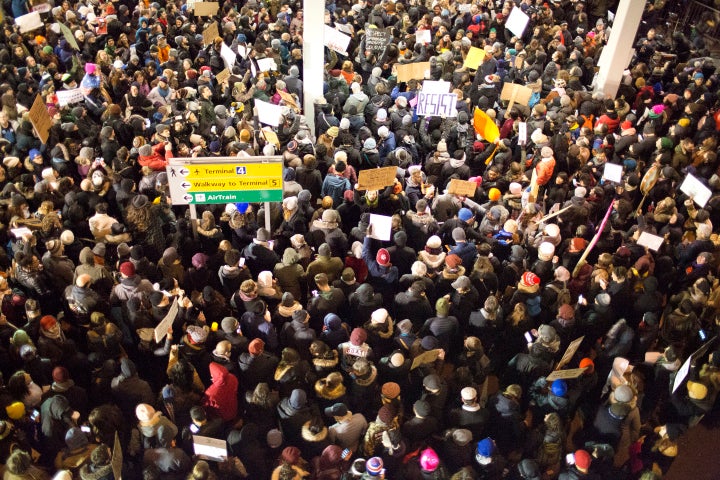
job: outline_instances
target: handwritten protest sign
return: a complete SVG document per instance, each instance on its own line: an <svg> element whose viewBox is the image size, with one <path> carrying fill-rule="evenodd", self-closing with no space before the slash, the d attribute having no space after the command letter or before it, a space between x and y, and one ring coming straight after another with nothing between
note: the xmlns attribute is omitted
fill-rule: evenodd
<svg viewBox="0 0 720 480"><path fill-rule="evenodd" d="M383 188L394 184L397 172L397 168L393 166L389 167L360 170L358 178L359 190L379 190Z"/></svg>
<svg viewBox="0 0 720 480"><path fill-rule="evenodd" d="M448 192L451 194L461 195L462 196L473 197L477 187L477 183L458 179L452 179L448 187Z"/></svg>
<svg viewBox="0 0 720 480"><path fill-rule="evenodd" d="M280 148L280 143L276 133L270 129L268 128L263 128L261 131L264 137L267 142L274 145L278 148Z"/></svg>
<svg viewBox="0 0 720 480"><path fill-rule="evenodd" d="M52 125L52 118L49 114L46 106L40 94L38 94L35 99L28 113L29 118L32 125L43 144L46 144L49 137L49 132Z"/></svg>
<svg viewBox="0 0 720 480"><path fill-rule="evenodd" d="M563 380L576 378L582 375L587 368L576 368L578 369L556 370L546 377L546 382L551 382L558 379L563 379Z"/></svg>
<svg viewBox="0 0 720 480"><path fill-rule="evenodd" d="M570 343L563 356L560 361L556 367L556 371L561 369L570 362L578 349L584 338L584 336L581 336Z"/></svg>
<svg viewBox="0 0 720 480"><path fill-rule="evenodd" d="M365 49L378 52L384 50L390 42L390 33L383 29L365 27Z"/></svg>
<svg viewBox="0 0 720 480"><path fill-rule="evenodd" d="M274 71L278 69L274 59L272 58L264 58L256 60L259 68L261 72Z"/></svg>
<svg viewBox="0 0 720 480"><path fill-rule="evenodd" d="M220 72L216 75L216 80L218 84L221 84L230 77L230 70L227 69L229 68L226 68Z"/></svg>
<svg viewBox="0 0 720 480"><path fill-rule="evenodd" d="M68 90L58 90L56 93L58 100L58 104L62 107L71 104L80 102L84 100L84 97L81 89L79 88Z"/></svg>
<svg viewBox="0 0 720 480"><path fill-rule="evenodd" d="M237 55L231 48L224 43L221 43L221 49L220 54L225 64L226 69L231 70L235 64Z"/></svg>
<svg viewBox="0 0 720 480"><path fill-rule="evenodd" d="M416 42L418 43L427 44L431 43L432 39L430 30L420 30L416 31Z"/></svg>
<svg viewBox="0 0 720 480"><path fill-rule="evenodd" d="M509 101L506 111L510 112L514 104L518 103L522 105L528 105L529 102L532 95L532 90L525 86L512 83L505 83L501 95L501 100Z"/></svg>
<svg viewBox="0 0 720 480"><path fill-rule="evenodd" d="M430 67L430 62L417 62L419 63L398 64L396 68L397 74L397 78L399 82L406 82L412 79L418 80L420 79L424 79L427 73L429 73Z"/></svg>
<svg viewBox="0 0 720 480"><path fill-rule="evenodd" d="M457 115L455 108L457 100L456 94L449 93L451 86L450 82L442 81L431 81L427 80L423 83L421 92L419 92L416 111L418 115L434 116L453 117Z"/></svg>
<svg viewBox="0 0 720 480"><path fill-rule="evenodd" d="M343 55L347 55L347 49L351 38L343 33L325 24L324 29L324 45L334 51Z"/></svg>
<svg viewBox="0 0 720 480"><path fill-rule="evenodd" d="M301 111L296 101L292 94L279 90L278 89L278 93L286 105L290 107L298 113Z"/></svg>
<svg viewBox="0 0 720 480"><path fill-rule="evenodd" d="M216 22L212 22L208 27L204 29L202 33L203 39L203 45L207 46L213 43L216 37L220 36L219 35L218 27Z"/></svg>
<svg viewBox="0 0 720 480"><path fill-rule="evenodd" d="M154 330L154 337L157 344L166 336L168 331L171 327L178 313L179 308L177 298L175 298L171 306L166 315L157 326Z"/></svg>

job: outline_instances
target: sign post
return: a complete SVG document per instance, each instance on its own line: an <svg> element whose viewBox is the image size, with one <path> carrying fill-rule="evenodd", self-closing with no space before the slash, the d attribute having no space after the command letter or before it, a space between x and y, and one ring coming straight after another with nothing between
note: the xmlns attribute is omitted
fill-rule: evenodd
<svg viewBox="0 0 720 480"><path fill-rule="evenodd" d="M196 231L197 219L196 204L220 204L246 202L251 203L263 202L265 206L266 226L270 223L270 202L281 202L283 198L283 163L280 155L270 157L222 157L172 158L166 168L172 203L174 205L189 205L194 232Z"/></svg>

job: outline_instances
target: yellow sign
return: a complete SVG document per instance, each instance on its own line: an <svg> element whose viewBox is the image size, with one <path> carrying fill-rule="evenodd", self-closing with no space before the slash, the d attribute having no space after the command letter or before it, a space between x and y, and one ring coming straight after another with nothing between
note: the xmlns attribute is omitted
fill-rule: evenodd
<svg viewBox="0 0 720 480"><path fill-rule="evenodd" d="M266 164L258 163L253 164L236 165L228 164L211 164L176 166L171 166L168 175L170 180L176 177L181 177L186 180L190 181L205 180L220 177L282 177L282 164L276 163L270 163Z"/></svg>
<svg viewBox="0 0 720 480"><path fill-rule="evenodd" d="M256 190L275 189L283 187L280 178L256 177L246 177L244 176L237 179L231 179L227 178L221 179L214 179L210 178L204 179L196 178L191 181L185 180L179 184L185 191L223 191L232 190L236 191L245 190Z"/></svg>
<svg viewBox="0 0 720 480"><path fill-rule="evenodd" d="M485 56L485 50L475 47L471 47L467 55L463 66L468 69L477 70L480 64L483 63Z"/></svg>

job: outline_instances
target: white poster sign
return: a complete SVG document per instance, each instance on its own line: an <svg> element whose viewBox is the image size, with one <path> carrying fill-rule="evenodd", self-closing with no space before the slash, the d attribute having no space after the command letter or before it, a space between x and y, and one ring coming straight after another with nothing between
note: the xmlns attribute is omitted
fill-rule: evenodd
<svg viewBox="0 0 720 480"><path fill-rule="evenodd" d="M347 49L351 38L343 33L325 24L324 29L324 45L334 51L343 55L347 55Z"/></svg>
<svg viewBox="0 0 720 480"><path fill-rule="evenodd" d="M42 27L43 26L43 22L41 18L40 12L36 11L15 18L15 24L19 26L20 33L24 33L29 32Z"/></svg>
<svg viewBox="0 0 720 480"><path fill-rule="evenodd" d="M450 92L451 83L446 81L437 81L425 80L422 85L422 92L429 94L445 94Z"/></svg>
<svg viewBox="0 0 720 480"><path fill-rule="evenodd" d="M235 63L237 55L233 52L231 48L224 43L221 43L221 50L220 54L224 61L227 69L232 72L233 67Z"/></svg>
<svg viewBox="0 0 720 480"><path fill-rule="evenodd" d="M255 106L257 109L258 118L260 122L271 126L278 127L282 116L283 108L281 106L255 99Z"/></svg>
<svg viewBox="0 0 720 480"><path fill-rule="evenodd" d="M58 104L62 107L67 106L67 105L80 102L84 100L84 96L80 88L68 90L60 90L56 92L58 100Z"/></svg>
<svg viewBox="0 0 720 480"><path fill-rule="evenodd" d="M605 179L613 182L620 183L622 182L623 167L620 165L607 162L605 165L603 176Z"/></svg>
<svg viewBox="0 0 720 480"><path fill-rule="evenodd" d="M272 58L263 58L257 60L258 68L259 66L261 72L272 71L270 70L275 71L277 70L277 66L274 59Z"/></svg>
<svg viewBox="0 0 720 480"><path fill-rule="evenodd" d="M417 99L418 97L417 107L416 111L417 115L449 117L457 117L456 105L457 101L457 95L453 93L432 93L418 92Z"/></svg>
<svg viewBox="0 0 720 480"><path fill-rule="evenodd" d="M688 174L680 187L681 191L690 197L702 208L706 205L711 196L711 190L702 183L694 176L692 174Z"/></svg>
<svg viewBox="0 0 720 480"><path fill-rule="evenodd" d="M429 30L420 30L416 31L416 41L417 43L428 44L432 42L431 31Z"/></svg>
<svg viewBox="0 0 720 480"><path fill-rule="evenodd" d="M518 127L518 140L519 144L523 145L527 143L527 123L525 122L519 122Z"/></svg>
<svg viewBox="0 0 720 480"><path fill-rule="evenodd" d="M522 36L527 25L529 21L529 16L524 13L520 8L514 7L508 17L506 24L506 28L518 37Z"/></svg>
<svg viewBox="0 0 720 480"><path fill-rule="evenodd" d="M392 233L392 217L374 214L370 214L370 218L369 225L372 225L372 235L369 237L383 241L389 241Z"/></svg>
<svg viewBox="0 0 720 480"><path fill-rule="evenodd" d="M648 248L652 250L657 252L664 243L664 237L659 236L652 234L648 232L642 232L640 236L637 241L637 244Z"/></svg>

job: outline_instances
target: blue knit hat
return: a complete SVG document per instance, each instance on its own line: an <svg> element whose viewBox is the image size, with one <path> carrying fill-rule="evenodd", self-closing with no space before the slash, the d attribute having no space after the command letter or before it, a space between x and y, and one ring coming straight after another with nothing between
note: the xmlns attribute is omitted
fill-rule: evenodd
<svg viewBox="0 0 720 480"><path fill-rule="evenodd" d="M367 473L371 476L378 476L381 472L383 468L383 460L379 457L373 457L366 461L365 468Z"/></svg>

